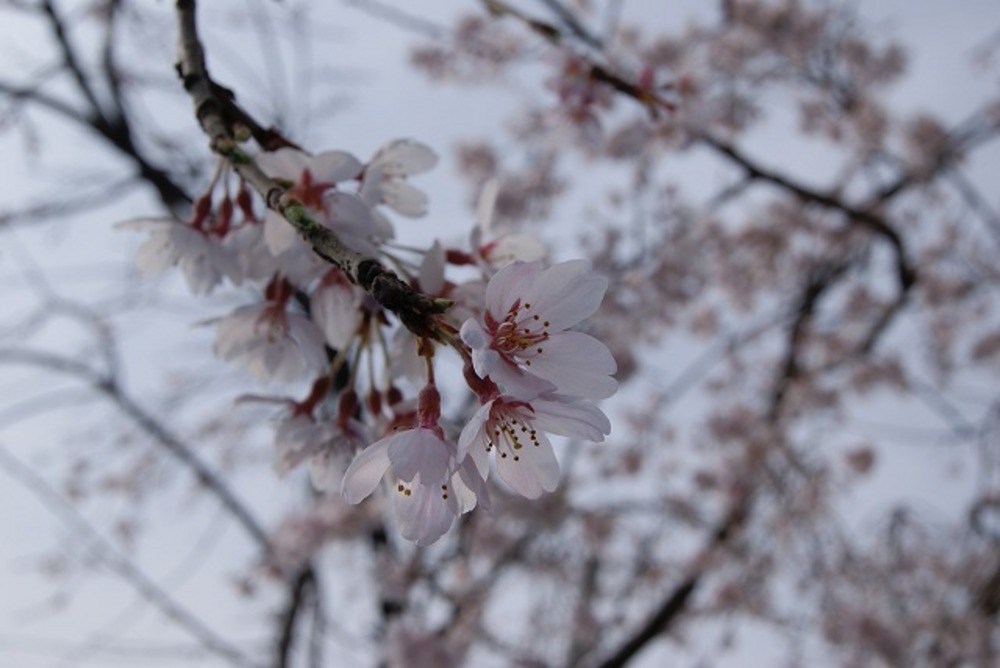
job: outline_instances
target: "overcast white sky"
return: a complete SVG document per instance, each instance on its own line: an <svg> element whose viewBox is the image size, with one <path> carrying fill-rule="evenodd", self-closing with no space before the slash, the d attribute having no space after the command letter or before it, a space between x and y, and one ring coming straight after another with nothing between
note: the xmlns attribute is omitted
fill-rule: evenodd
<svg viewBox="0 0 1000 668"><path fill-rule="evenodd" d="M438 149L443 163L418 183L431 195L431 217L418 222L403 221L398 227L401 239L427 244L432 233L452 239L465 236L472 218L464 185L458 182L448 147L458 138L498 135L519 99L489 90L431 87L406 64L413 35L341 3L330 3L319 25L329 26L329 39L313 44L313 57L325 67L345 72L346 106L332 105L332 122L316 117L306 138L319 142L313 148L344 148L366 158L388 139L411 136ZM140 636L150 637L162 623L154 613L138 613L133 594L106 576L74 581L68 591L75 602L56 613L46 605L53 591L37 573L36 558L68 534L36 496L0 472L0 615L0 665L33 668L77 665L78 640L134 622ZM967 46L983 42L1000 25L1000 6L993 0L946 3L936 0L860 0L861 13L909 47L910 73L890 94L897 108L929 110L958 121L983 96L982 89L996 90L996 77L976 75ZM0 285L4 285L3 304L8 313L29 307L34 300L27 271L37 264L62 296L90 300L117 281L126 281L140 236L111 229L116 221L156 211L150 198L136 193L119 205L61 228L27 228L0 241ZM178 586L185 599L209 606L228 605L233 628L256 626L232 598L212 595L219 572L228 578L247 547L232 528L217 536L218 519L203 504L161 509L163 521L185 526L183 546L153 540L142 549L155 574L162 577L178 569ZM129 368L129 388L139 397L159 397L165 371L186 350L190 367L211 350L211 331L191 328L190 322L218 313L220 303L236 303L238 295L202 303L170 300L177 315L135 324L128 337L126 351L146 361ZM36 161L23 159L24 136L0 134L0 212L54 180L71 181L79 165L104 159L93 155L92 145L40 115L36 128L45 150ZM15 424L5 408L50 382L4 366L0 381L0 444L24 461L54 469L52 443L76 443L81 449L94 446L94 424L78 425L60 412ZM859 502L859 513L897 495L921 495L939 480L941 471L955 466L956 495L970 474L969 463L947 452L913 458L903 452L884 468ZM11 78L23 70L20 55L48 46L46 39L13 22L0 24L0 77ZM668 31L684 24L692 11L703 11L707 2L634 0L625 3L628 12ZM824 153L787 155L779 136L758 132L747 145L770 165L822 160ZM412 3L395 0L390 4L411 10L417 5L442 24L457 10L477 3L459 0ZM173 24L150 44L149 53L160 55L163 80L172 76ZM996 148L969 170L988 193L996 193ZM47 330L35 343L80 341L79 331L69 324ZM677 166L713 188L727 176L699 164ZM133 658L94 654L86 666L134 665ZM589 203L578 198L557 213L569 225ZM215 52L217 78L234 84L241 78L227 75L227 55ZM938 493L925 503L936 512L949 513L958 508ZM214 32L226 29L206 12L203 20L211 54ZM273 519L278 504L257 497L252 503ZM151 11L170 17L171 2L144 2ZM196 574L188 563L192 553L208 558ZM167 279L166 294L184 295L177 279ZM268 12L280 12L301 2L269 3ZM249 38L239 47L256 54L259 43ZM295 57L284 48L284 64L290 68ZM182 668L191 662L148 664ZM274 490L270 481L249 488ZM570 248L555 254L561 259L573 254ZM186 121L164 118L166 126ZM175 113L187 113L182 100Z"/></svg>

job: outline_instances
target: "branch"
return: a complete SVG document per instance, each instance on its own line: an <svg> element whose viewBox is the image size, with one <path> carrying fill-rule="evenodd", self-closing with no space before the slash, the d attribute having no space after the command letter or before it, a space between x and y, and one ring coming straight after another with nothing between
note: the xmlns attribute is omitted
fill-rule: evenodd
<svg viewBox="0 0 1000 668"><path fill-rule="evenodd" d="M77 215L82 212L107 206L112 196L122 196L130 184L134 182L134 177L129 177L105 185L99 190L92 192L82 192L69 195L60 199L50 196L39 202L26 205L22 208L14 210L0 210L0 226L16 223L37 223L44 222L48 219L71 214Z"/></svg>
<svg viewBox="0 0 1000 668"><path fill-rule="evenodd" d="M70 41L63 22L51 0L43 0L41 7L42 11L47 17L54 36L61 53L63 62L81 93L87 101L95 117L107 123L107 119L92 87L86 77L76 53Z"/></svg>
<svg viewBox="0 0 1000 668"><path fill-rule="evenodd" d="M700 585L706 572L704 564L708 561L708 557L729 541L743 524L749 513L749 497L742 503L736 503L722 522L713 533L708 543L691 562L697 565L689 576L685 578L670 591L646 622L631 636L608 658L599 664L599 668L624 668L632 658L659 635L667 632L678 618L686 609L689 601Z"/></svg>
<svg viewBox="0 0 1000 668"><path fill-rule="evenodd" d="M286 607L279 617L279 624L281 631L278 638L276 650L276 668L287 668L290 664L291 654L294 638L297 619L307 599L318 597L320 593L316 590L315 573L309 564L308 566L300 570L292 579L290 583L291 590L290 597Z"/></svg>
<svg viewBox="0 0 1000 668"><path fill-rule="evenodd" d="M237 521L258 546L267 554L272 554L273 548L267 534L248 509L235 495L231 489L185 444L152 415L144 410L112 380L101 375L87 365L77 361L42 352L17 348L0 349L0 363L27 364L74 377L87 383L108 398L179 462L191 471L199 482L215 495L221 504Z"/></svg>
<svg viewBox="0 0 1000 668"><path fill-rule="evenodd" d="M603 41L596 35L586 28L566 6L559 0L538 0L552 11L573 35L591 47L600 52L603 52L604 46Z"/></svg>
<svg viewBox="0 0 1000 668"><path fill-rule="evenodd" d="M88 78L78 53L71 43L67 24L51 0L43 0L36 10L46 18L62 59L60 70L65 69L73 80L89 111L76 110L69 105L36 89L0 82L0 92L16 100L26 100L40 105L87 129L97 133L130 159L139 168L139 176L155 188L162 202L168 209L175 210L190 203L187 193L177 185L166 171L152 164L140 153L133 140L132 133L124 107L117 68L115 67L113 50L114 24L121 0L110 0L107 7L108 23L103 52L103 65L114 108L114 114L105 110Z"/></svg>
<svg viewBox="0 0 1000 668"><path fill-rule="evenodd" d="M676 105L652 91L641 87L623 78L603 65L581 57L581 61L589 69L588 74L592 79L608 86L643 105L652 115L659 111L673 111ZM530 17L502 0L481 0L488 11L497 16L509 16L518 20L531 30L556 47L562 47L562 33L555 25Z"/></svg>
<svg viewBox="0 0 1000 668"><path fill-rule="evenodd" d="M775 421L779 415L789 388L794 380L803 373L798 361L798 350L801 345L808 327L812 320L817 305L823 294L833 286L840 276L844 275L850 264L846 258L835 263L818 267L803 288L794 315L788 338L787 348L769 401L767 417L769 421Z"/></svg>
<svg viewBox="0 0 1000 668"><path fill-rule="evenodd" d="M765 168L756 163L733 146L704 133L698 138L701 142L728 158L743 169L749 177L770 183L791 193L804 201L814 203L842 213L852 222L858 223L887 240L892 247L896 258L898 280L901 292L909 291L916 279L916 270L910 264L901 237L882 217L870 211L868 207L860 209L849 205L833 195L815 190ZM884 203L884 198L877 198L873 204Z"/></svg>
<svg viewBox="0 0 1000 668"><path fill-rule="evenodd" d="M0 93L19 101L26 100L39 105L67 119L84 126L90 126L90 120L80 111L60 100L49 96L35 88L16 85L5 81L0 81Z"/></svg>
<svg viewBox="0 0 1000 668"><path fill-rule="evenodd" d="M172 598L84 519L77 510L58 493L40 476L11 455L6 448L0 446L0 468L35 495L48 509L91 545L100 556L104 564L136 589L141 596L170 619L190 633L203 647L234 665L243 666L259 666L240 650L229 644Z"/></svg>
<svg viewBox="0 0 1000 668"><path fill-rule="evenodd" d="M252 157L240 148L235 138L239 129L248 129L266 151L270 147L255 133L264 131L235 103L232 93L212 80L207 71L204 52L197 30L195 0L176 0L180 37L179 57L177 71L194 104L195 114L215 153L228 162L234 171L262 197L269 208L277 212L296 229L317 255L338 267L356 284L365 290L382 306L396 315L407 329L420 337L437 338L436 316L448 309L448 302L433 299L413 289L375 259L368 258L344 244L334 232L317 221L303 204L264 172Z"/></svg>

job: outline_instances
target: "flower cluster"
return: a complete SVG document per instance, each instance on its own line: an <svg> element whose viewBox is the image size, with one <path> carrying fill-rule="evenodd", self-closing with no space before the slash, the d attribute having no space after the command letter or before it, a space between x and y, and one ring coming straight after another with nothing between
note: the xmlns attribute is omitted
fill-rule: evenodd
<svg viewBox="0 0 1000 668"><path fill-rule="evenodd" d="M277 212L257 213L243 183L222 167L189 221L145 220L127 224L152 233L139 252L139 267L148 274L179 265L193 292L208 293L223 281L260 287L260 299L214 321L218 356L241 364L261 382L312 380L312 389L304 400L252 397L282 406L276 429L276 470L281 475L307 462L315 488L325 493L339 488L348 502L356 505L384 484L402 536L424 546L441 538L464 512L490 504L487 482L492 468L511 491L532 499L557 488L560 473L549 435L600 441L610 432L610 421L593 402L616 391L615 362L605 345L575 328L598 308L608 284L584 260L544 266L544 245L527 235L495 235L490 223L498 184L485 188L479 218L467 244L451 247L437 240L425 251L394 245L391 213L417 218L427 212L427 197L407 180L433 167L437 158L427 146L403 139L385 145L366 164L342 150L310 155L289 147L257 156L259 166L349 247L390 267L417 291L453 305L418 335L394 324L394 317L342 272L318 257ZM436 350L452 347L465 362L464 380L480 404L459 429L442 420L440 391L434 375ZM450 278L448 266L465 266L465 279L459 283Z"/></svg>
<svg viewBox="0 0 1000 668"><path fill-rule="evenodd" d="M491 452L500 478L514 491L530 499L557 488L560 469L547 433L601 442L610 431L610 420L589 399L609 397L616 389L615 362L605 346L587 334L567 330L597 310L607 283L592 273L588 262L570 261L544 270L540 262L512 262L491 277L486 287L484 309L461 326L461 350L470 360L465 379L482 404L463 428L455 446L446 439L438 422L440 415L438 392L432 382L422 389L415 426L391 434L365 449L348 469L343 482L344 498L355 504L373 492L382 476L391 470L391 488L402 535L421 544L433 542L448 530L457 516L475 507L477 498L489 503L485 483L489 473Z"/></svg>

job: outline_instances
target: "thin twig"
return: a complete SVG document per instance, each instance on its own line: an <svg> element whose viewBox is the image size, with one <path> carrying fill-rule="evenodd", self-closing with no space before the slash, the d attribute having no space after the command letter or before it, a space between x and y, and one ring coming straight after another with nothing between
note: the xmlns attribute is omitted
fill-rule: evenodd
<svg viewBox="0 0 1000 668"><path fill-rule="evenodd" d="M15 348L0 349L0 363L27 364L74 377L89 384L109 399L159 444L195 475L196 479L210 491L266 554L272 554L273 548L267 534L248 509L218 475L213 472L193 451L151 414L142 409L116 382L102 375L82 362L35 350Z"/></svg>
<svg viewBox="0 0 1000 668"><path fill-rule="evenodd" d="M713 532L707 544L698 554L693 561L692 572L680 582L669 592L643 625L624 641L613 654L599 664L599 668L623 668L650 642L670 629L673 624L686 609L689 601L696 592L703 579L709 557L730 541L743 525L749 514L750 496L743 502L735 503L726 516Z"/></svg>
<svg viewBox="0 0 1000 668"><path fill-rule="evenodd" d="M166 616L190 633L206 649L233 665L242 666L261 666L241 651L220 637L170 596L104 537L67 501L40 476L9 453L5 447L0 446L0 466L9 476L27 489L55 515L94 548L104 564L136 589L138 593Z"/></svg>

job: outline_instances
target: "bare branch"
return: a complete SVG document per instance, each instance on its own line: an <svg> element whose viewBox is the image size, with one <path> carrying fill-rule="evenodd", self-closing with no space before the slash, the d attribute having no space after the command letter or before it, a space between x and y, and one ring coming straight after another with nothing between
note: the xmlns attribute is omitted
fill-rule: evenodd
<svg viewBox="0 0 1000 668"><path fill-rule="evenodd" d="M105 115L103 108L86 76L79 58L69 38L64 22L51 0L43 0L41 5L43 12L46 16L58 47L62 56L65 67L77 85L77 87L90 106L93 117L107 123L108 119Z"/></svg>
<svg viewBox="0 0 1000 668"><path fill-rule="evenodd" d="M636 654L657 637L670 630L673 624L686 609L689 601L697 590L705 574L704 565L708 558L734 537L749 515L749 496L744 503L736 503L714 531L707 544L692 561L692 572L673 588L663 599L655 611L639 629L625 640L611 656L599 664L599 668L624 668Z"/></svg>
<svg viewBox="0 0 1000 668"><path fill-rule="evenodd" d="M292 657L291 652L295 638L298 618L305 605L306 600L318 597L315 580L315 575L311 565L301 569L291 578L289 598L286 607L279 616L278 623L280 630L276 646L276 658L275 667L280 668L288 668Z"/></svg>
<svg viewBox="0 0 1000 668"><path fill-rule="evenodd" d="M206 649L233 666L261 666L239 649L230 644L205 625L203 621L184 608L87 522L72 505L59 494L40 476L11 455L6 448L0 445L0 467L13 479L27 489L45 505L47 509L86 541L95 551L105 565L133 587L146 600L168 618L193 636Z"/></svg>
<svg viewBox="0 0 1000 668"><path fill-rule="evenodd" d="M199 483L206 487L266 554L270 554L273 549L267 534L249 510L222 479L185 444L152 415L143 409L113 380L104 376L85 364L74 360L43 352L17 348L0 349L0 363L17 364L26 364L47 369L74 377L89 384L108 398L125 414L135 422L161 446L194 474Z"/></svg>

